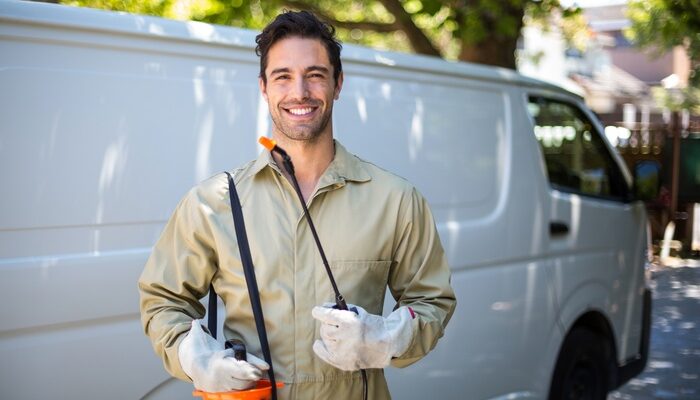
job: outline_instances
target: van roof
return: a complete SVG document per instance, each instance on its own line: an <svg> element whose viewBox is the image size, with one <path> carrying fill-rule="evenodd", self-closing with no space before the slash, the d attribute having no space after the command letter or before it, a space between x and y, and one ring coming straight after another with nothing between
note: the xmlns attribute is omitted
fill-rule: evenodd
<svg viewBox="0 0 700 400"><path fill-rule="evenodd" d="M2 1L0 5L0 23L13 22L67 28L84 31L108 32L139 36L146 38L167 38L173 40L205 44L218 47L245 49L254 50L257 31L191 21L178 21L155 17L45 3L13 1L7 2ZM566 93L580 98L580 96L556 85L521 75L513 70L464 62L448 61L435 57L420 55L377 50L357 45L343 44L342 61L368 65L385 65L404 70L437 74L442 76L469 77L536 87Z"/></svg>

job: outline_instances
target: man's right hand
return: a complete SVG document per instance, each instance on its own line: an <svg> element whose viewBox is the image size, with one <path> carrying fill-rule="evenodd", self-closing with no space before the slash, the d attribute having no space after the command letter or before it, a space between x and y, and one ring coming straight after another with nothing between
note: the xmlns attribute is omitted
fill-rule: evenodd
<svg viewBox="0 0 700 400"><path fill-rule="evenodd" d="M181 366L184 371L193 381L195 388L207 392L221 392L247 389L255 386L256 382L262 378L263 372L269 369L268 363L250 354L246 354L248 362L236 360L233 356L233 349L223 349L220 344L203 330L198 320L194 320L189 332L179 345L178 353Z"/></svg>

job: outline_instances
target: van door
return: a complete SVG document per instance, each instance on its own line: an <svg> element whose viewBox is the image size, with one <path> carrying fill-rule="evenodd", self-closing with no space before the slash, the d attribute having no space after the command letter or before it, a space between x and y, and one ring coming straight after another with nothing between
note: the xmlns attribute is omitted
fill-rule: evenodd
<svg viewBox="0 0 700 400"><path fill-rule="evenodd" d="M576 102L532 95L528 100L528 108L534 123L534 133L540 145L542 159L550 185L550 209L548 253L554 263L553 280L559 311L559 321L565 335L581 315L592 312L606 320L609 328L608 336L617 350L618 363L634 355L638 349L641 327L644 262L642 257L645 241L645 211L642 202L631 202L631 179L620 158L601 134L600 125L595 123L594 117Z"/></svg>

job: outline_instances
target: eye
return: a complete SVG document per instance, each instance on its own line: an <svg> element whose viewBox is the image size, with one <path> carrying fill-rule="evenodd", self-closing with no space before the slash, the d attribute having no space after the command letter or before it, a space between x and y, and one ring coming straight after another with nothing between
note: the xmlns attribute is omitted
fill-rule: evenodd
<svg viewBox="0 0 700 400"><path fill-rule="evenodd" d="M275 79L276 81L283 80L287 80L289 79L289 75L278 75Z"/></svg>

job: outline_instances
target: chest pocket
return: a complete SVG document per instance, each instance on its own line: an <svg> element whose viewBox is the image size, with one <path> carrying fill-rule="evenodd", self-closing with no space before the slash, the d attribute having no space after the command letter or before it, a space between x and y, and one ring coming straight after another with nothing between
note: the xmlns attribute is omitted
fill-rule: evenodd
<svg viewBox="0 0 700 400"><path fill-rule="evenodd" d="M357 260L349 260L345 261L331 261L330 266L340 293L345 297L346 302L360 306L371 313L381 315L388 279L391 261ZM316 276L320 290L317 290L317 305L326 302L334 302L333 291L324 269L321 265Z"/></svg>

